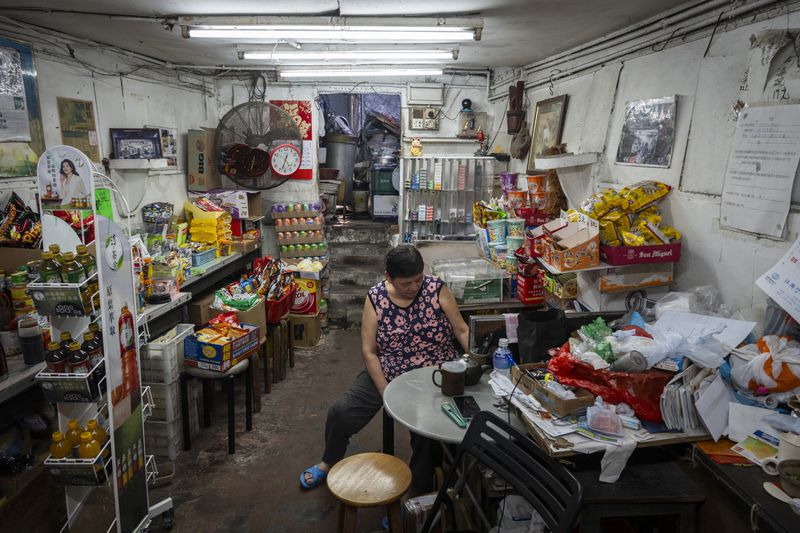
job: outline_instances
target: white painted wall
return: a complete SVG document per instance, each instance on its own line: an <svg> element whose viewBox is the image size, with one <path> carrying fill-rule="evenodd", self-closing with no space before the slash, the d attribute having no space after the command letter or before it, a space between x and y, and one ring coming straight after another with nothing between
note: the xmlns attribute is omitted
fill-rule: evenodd
<svg viewBox="0 0 800 533"><path fill-rule="evenodd" d="M56 60L41 54L35 54L38 79L38 92L41 106L45 143L48 148L62 143L56 98L65 97L93 101L101 158L108 157L112 150L109 128L159 126L175 128L178 133L178 167L174 172L156 173L120 173L112 170L112 178L127 196L132 208L156 201L168 201L175 205L176 213L181 211L186 195L186 131L191 128L216 125L215 100L203 96L202 92L173 86L153 81L138 81L130 78L102 76L93 73L82 66ZM141 221L138 212L131 222L137 223ZM125 64L117 64L117 68L124 70Z"/></svg>
<svg viewBox="0 0 800 533"><path fill-rule="evenodd" d="M592 192L608 186L621 187L643 179L655 179L675 187L663 206L666 216L684 235L683 257L676 269L676 287L682 289L702 284L713 284L721 290L726 303L737 308L763 307L765 294L754 285L754 280L779 259L798 235L800 224L797 207L789 214L787 240L777 241L719 228L720 196L735 124L732 106L742 95L741 86L748 66L751 34L767 29L800 28L800 14L794 13L740 27L731 31L718 31L707 56L703 57L708 40L702 39L638 57L610 62L594 72L553 84L554 95L569 94L563 140L571 152L601 152L600 160L595 165L559 171L561 183L573 206ZM676 137L671 168L660 169L619 165L614 163L626 101L678 94ZM531 103L528 114L529 125L535 102L551 97L547 86L527 91ZM513 161L512 170L525 173L525 162ZM501 99L493 105L499 115L506 103ZM795 89L789 102L798 103L800 90ZM500 136L498 142L507 143L509 138ZM799 86L785 83L790 90Z"/></svg>

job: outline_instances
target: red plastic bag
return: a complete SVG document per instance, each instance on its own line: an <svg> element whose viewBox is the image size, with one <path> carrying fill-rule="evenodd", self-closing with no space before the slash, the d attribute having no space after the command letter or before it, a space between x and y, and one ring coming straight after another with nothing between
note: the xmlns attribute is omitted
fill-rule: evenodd
<svg viewBox="0 0 800 533"><path fill-rule="evenodd" d="M632 373L597 370L573 357L569 350L569 344L565 343L561 348L558 354L548 362L548 369L558 378L559 382L565 385L583 388L613 404L626 403L632 407L637 417L645 421L658 422L662 420L660 409L660 397L666 384L672 379L673 375L667 372L652 369L641 373Z"/></svg>

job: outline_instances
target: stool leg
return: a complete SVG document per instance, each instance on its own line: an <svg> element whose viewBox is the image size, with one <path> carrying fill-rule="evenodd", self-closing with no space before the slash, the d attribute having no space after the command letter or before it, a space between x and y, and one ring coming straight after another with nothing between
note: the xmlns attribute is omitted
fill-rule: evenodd
<svg viewBox="0 0 800 533"><path fill-rule="evenodd" d="M286 346L288 338L288 322L282 320L280 330L280 341L279 348L281 363L280 367L281 369L281 374L280 379L282 380L286 378L287 372L287 363L288 355Z"/></svg>
<svg viewBox="0 0 800 533"><path fill-rule="evenodd" d="M274 326L270 326L270 338L267 340L270 347L272 365L273 383L278 383L280 379L279 341L279 331L278 326L272 325Z"/></svg>
<svg viewBox="0 0 800 533"><path fill-rule="evenodd" d="M211 407L212 401L211 396L212 394L211 387L212 386L207 380L203 379L201 380L203 392L203 408L204 424L204 428L209 428L211 424Z"/></svg>
<svg viewBox="0 0 800 533"><path fill-rule="evenodd" d="M235 454L235 412L234 408L235 390L234 386L235 380L235 376L231 376L224 381L227 388L228 404L228 454Z"/></svg>
<svg viewBox="0 0 800 533"><path fill-rule="evenodd" d="M261 411L261 399L259 383L260 379L259 364L260 364L258 352L255 352L249 359L250 364L247 370L250 376L247 382L250 387L250 391L252 408L252 412L257 413Z"/></svg>
<svg viewBox="0 0 800 533"><path fill-rule="evenodd" d="M245 372L245 402L246 424L246 431L252 431L252 419L254 399L254 394L253 377L255 374L252 364L249 364Z"/></svg>
<svg viewBox="0 0 800 533"><path fill-rule="evenodd" d="M394 455L394 420L383 410L383 449L383 453L390 455Z"/></svg>
<svg viewBox="0 0 800 533"><path fill-rule="evenodd" d="M403 524L401 514L401 510L400 501L398 500L387 505L387 514L389 525L389 533L403 533Z"/></svg>
<svg viewBox="0 0 800 533"><path fill-rule="evenodd" d="M339 527L338 529L339 533L356 533L357 512L357 507L352 507L343 503L340 503L339 514Z"/></svg>
<svg viewBox="0 0 800 533"><path fill-rule="evenodd" d="M289 356L289 367L294 369L295 363L295 355L293 343L293 336L291 331L291 327L287 322L287 340Z"/></svg>
<svg viewBox="0 0 800 533"><path fill-rule="evenodd" d="M268 342L267 340L260 348L259 354L263 357L263 363L264 367L263 371L264 375L264 388L266 393L270 395L272 388L272 363L269 355Z"/></svg>
<svg viewBox="0 0 800 533"><path fill-rule="evenodd" d="M188 452L191 448L190 422L189 415L188 383L189 377L185 371L180 374L180 386L181 408L182 421L183 441L183 450Z"/></svg>

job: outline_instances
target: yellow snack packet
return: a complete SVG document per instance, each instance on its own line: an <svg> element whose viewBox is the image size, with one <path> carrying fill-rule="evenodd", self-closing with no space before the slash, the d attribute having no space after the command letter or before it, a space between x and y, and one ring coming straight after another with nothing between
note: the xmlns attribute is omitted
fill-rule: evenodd
<svg viewBox="0 0 800 533"><path fill-rule="evenodd" d="M663 225L659 227L661 231L670 241L681 241L681 233L674 228L670 226Z"/></svg>
<svg viewBox="0 0 800 533"><path fill-rule="evenodd" d="M670 192L671 187L663 183L649 180L640 182L632 186L623 194L621 193L623 201L622 208L630 212L637 212L654 203L660 200Z"/></svg>
<svg viewBox="0 0 800 533"><path fill-rule="evenodd" d="M611 189L595 194L583 201L579 207L579 210L591 218L598 220L602 218L612 209L620 204L621 198L617 192Z"/></svg>
<svg viewBox="0 0 800 533"><path fill-rule="evenodd" d="M645 238L640 234L636 228L634 228L629 231L625 231L621 232L623 241L626 246L644 246L646 242Z"/></svg>

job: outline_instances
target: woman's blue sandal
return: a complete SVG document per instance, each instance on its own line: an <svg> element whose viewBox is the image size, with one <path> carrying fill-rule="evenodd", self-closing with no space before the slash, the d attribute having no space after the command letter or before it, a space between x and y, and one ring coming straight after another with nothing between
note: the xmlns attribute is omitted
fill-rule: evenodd
<svg viewBox="0 0 800 533"><path fill-rule="evenodd" d="M319 464L317 464L305 470L304 470L300 477L300 483L303 488L308 489L316 488L326 480L327 472L319 469ZM306 474L311 474L311 480L308 484L306 480Z"/></svg>

